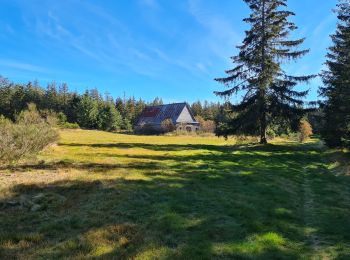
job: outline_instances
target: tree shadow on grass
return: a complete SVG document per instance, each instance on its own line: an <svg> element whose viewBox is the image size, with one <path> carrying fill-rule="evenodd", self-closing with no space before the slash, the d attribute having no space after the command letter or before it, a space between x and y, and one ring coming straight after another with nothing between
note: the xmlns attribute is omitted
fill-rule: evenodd
<svg viewBox="0 0 350 260"><path fill-rule="evenodd" d="M50 258L80 257L131 258L137 255L141 257L154 254L171 258L207 258L225 256L229 257L236 256L267 256L296 256L292 249L287 250L279 239L290 239L281 234L278 227L271 225L268 215L273 214L273 207L283 204L273 202L274 192L267 197L260 197L255 193L247 192L251 188L266 194L270 193L271 184L253 181L255 177L233 176L211 180L204 177L196 179L182 177L165 179L155 178L151 181L133 180L103 180L91 182L75 181L58 182L47 185L17 185L12 189L13 195L0 202L3 206L0 216L2 231L0 238L0 256L4 258L19 256ZM31 202L39 196L48 196L48 200L36 201L42 208L35 211L20 205L9 205L8 202L19 201L24 197ZM230 247L220 254L220 249L215 248L216 244ZM246 251L242 248L252 245L260 248ZM55 194L60 198L64 197L64 200L55 200ZM254 187L246 188L254 182Z"/></svg>
<svg viewBox="0 0 350 260"><path fill-rule="evenodd" d="M138 143L126 143L64 143L60 144L61 146L72 147L79 147L102 148L107 148L128 149L139 148L148 150L159 151L173 151L196 150L205 150L217 152L230 152L238 150L250 151L259 152L291 152L295 151L308 150L319 151L320 149L315 147L314 143L305 144L301 146L295 143L288 145L269 144L265 145L255 144L229 145L218 145L196 144L160 144Z"/></svg>
<svg viewBox="0 0 350 260"><path fill-rule="evenodd" d="M350 241L350 227L346 217L349 212L345 191L349 191L350 183L348 178L337 179L328 173L326 165L322 161L320 151L311 146L298 147L274 146L240 147L238 154L230 147L191 145L166 145L162 151L176 151L187 148L205 150L213 152L186 156L170 155L128 155L136 161L128 164L81 163L59 162L46 165L28 165L13 170L41 169L46 170L71 168L102 172L121 169L140 170L149 178L143 180L111 179L101 179L94 181L70 180L38 185L17 185L12 188L12 193L1 201L0 222L0 258L63 258L67 257L84 258L111 258L124 259L138 256L142 259L150 258L207 259L218 258L293 259L312 256L317 253L306 233L310 229L329 241L319 246L319 250L333 243L339 246L337 253L343 257L350 256L346 246ZM315 195L314 209L305 209L305 191L302 184L307 175L315 179L310 187ZM136 144L145 149L159 149L158 145ZM310 222L305 221L306 213L318 218ZM38 205L39 209L34 211L32 203ZM341 197L333 191L343 192Z"/></svg>
<svg viewBox="0 0 350 260"><path fill-rule="evenodd" d="M94 144L78 143L65 143L59 145L63 146L74 147L80 147L103 148L110 148L127 149L138 148L157 151L172 151L195 150L203 150L226 151L233 148L237 148L239 146L218 146L214 145L196 144L159 144L137 143L98 143Z"/></svg>
<svg viewBox="0 0 350 260"><path fill-rule="evenodd" d="M48 170L69 169L86 170L102 172L105 171L123 169L152 169L157 168L159 164L154 162L148 163L141 163L143 162L137 163L126 164L114 163L116 164L110 163L90 163L82 162L60 161L54 162L48 162L36 164L24 164L20 165L0 166L0 170L7 170L15 172L23 172L37 170Z"/></svg>

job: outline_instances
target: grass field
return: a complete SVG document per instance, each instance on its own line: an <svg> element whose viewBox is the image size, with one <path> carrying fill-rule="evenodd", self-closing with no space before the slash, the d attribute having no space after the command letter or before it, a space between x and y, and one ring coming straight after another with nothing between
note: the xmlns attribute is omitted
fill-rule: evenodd
<svg viewBox="0 0 350 260"><path fill-rule="evenodd" d="M13 167L0 166L0 258L38 259L67 258L84 259L88 258L145 259L350 259L350 176L338 174L338 169L331 159L335 152L325 150L316 140L302 145L290 142L278 142L265 146L235 146L234 142L212 137L145 137L79 130L61 131L61 142L40 155L39 162Z"/></svg>

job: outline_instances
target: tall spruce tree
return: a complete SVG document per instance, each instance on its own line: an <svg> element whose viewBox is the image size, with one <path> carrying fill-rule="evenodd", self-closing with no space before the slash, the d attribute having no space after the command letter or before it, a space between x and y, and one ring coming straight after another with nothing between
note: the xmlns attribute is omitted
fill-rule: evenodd
<svg viewBox="0 0 350 260"><path fill-rule="evenodd" d="M307 82L314 77L314 75L304 76L293 76L289 75L283 70L282 65L284 61L295 60L307 54L310 50L298 50L298 48L304 41L304 39L292 40L289 39L290 33L297 29L296 25L287 19L296 14L287 10L287 0L244 0L248 5L252 11L250 17L243 20L251 26L250 30L246 31L246 35L242 45L238 46L239 54L231 58L236 67L225 72L229 75L215 80L224 84L228 89L224 91L214 92L219 96L227 98L233 95L243 94L243 98L239 104L232 105L232 110L236 115L227 123L226 131L218 133L225 136L242 133L247 134L260 135L260 142L263 144L267 143L267 129L277 118L280 123L282 118L286 124L291 122L296 115L302 115L304 102L303 98L307 95L308 91L297 91L293 89L297 84Z"/></svg>
<svg viewBox="0 0 350 260"><path fill-rule="evenodd" d="M350 4L349 0L345 1L339 1L337 11L339 20L335 34L331 36L334 45L329 48L326 64L328 69L322 72L322 78L325 86L320 89L321 96L322 94L325 98L324 107L325 121L324 128L322 131L322 135L328 146L332 147L343 146L349 146L350 142Z"/></svg>

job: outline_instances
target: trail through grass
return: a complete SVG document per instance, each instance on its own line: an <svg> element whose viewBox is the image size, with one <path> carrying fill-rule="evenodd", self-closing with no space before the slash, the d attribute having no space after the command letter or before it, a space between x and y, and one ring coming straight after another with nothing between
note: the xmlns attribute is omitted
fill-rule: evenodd
<svg viewBox="0 0 350 260"><path fill-rule="evenodd" d="M329 159L332 155L315 141L302 145L290 142L282 142L264 146L235 146L234 142L212 137L146 137L106 133L95 131L72 130L61 132L61 140L58 146L52 147L42 154L39 162L10 168L0 166L0 258L43 259L53 258L176 259L331 259L350 259L350 176L336 174Z"/></svg>

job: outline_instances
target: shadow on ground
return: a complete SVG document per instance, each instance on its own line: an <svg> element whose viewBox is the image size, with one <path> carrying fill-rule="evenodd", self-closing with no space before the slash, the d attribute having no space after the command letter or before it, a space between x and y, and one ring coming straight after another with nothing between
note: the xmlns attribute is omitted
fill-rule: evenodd
<svg viewBox="0 0 350 260"><path fill-rule="evenodd" d="M68 162L11 167L13 171L46 170L75 168L81 170L104 172L126 169L132 174L134 170L141 170L147 178L142 179L122 178L100 178L94 181L82 180L61 181L44 185L17 185L12 188L12 195L0 201L0 258L7 258L113 258L122 259L138 257L142 259L166 258L191 259L236 258L241 259L294 259L313 256L350 257L349 245L350 241L349 204L350 180L345 176L334 176L329 169L321 150L313 145L295 146L245 146L235 147L203 145L153 145L140 144L89 144L90 147L127 148L141 148L158 151L205 150L207 152L186 156L170 154L166 156L128 155L135 160L128 165ZM68 144L85 147L86 144ZM116 156L108 153L102 156Z"/></svg>

